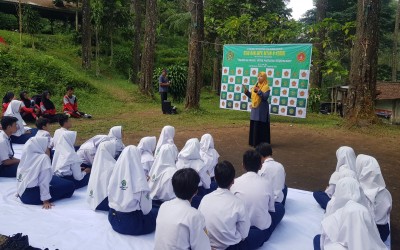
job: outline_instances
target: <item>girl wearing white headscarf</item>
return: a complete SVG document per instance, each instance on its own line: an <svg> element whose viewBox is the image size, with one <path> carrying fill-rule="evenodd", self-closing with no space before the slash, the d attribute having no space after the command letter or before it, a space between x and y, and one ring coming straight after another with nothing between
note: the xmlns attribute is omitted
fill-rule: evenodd
<svg viewBox="0 0 400 250"><path fill-rule="evenodd" d="M327 204L330 200L335 191L335 186L337 182L339 179L339 170L342 165L347 165L349 169L355 172L356 170L356 163L355 165L356 160L356 156L354 150L350 147L346 146L342 146L336 151L337 163L335 171L331 176L329 181L329 185L326 189L325 192L319 191L313 192L313 195L315 199L323 209L326 209Z"/></svg>
<svg viewBox="0 0 400 250"><path fill-rule="evenodd" d="M314 250L321 250L344 249L351 250L387 250L387 248L380 238L378 231L369 211L362 205L350 199L344 206L322 220L322 235L317 235L314 239Z"/></svg>
<svg viewBox="0 0 400 250"><path fill-rule="evenodd" d="M109 140L109 137L105 135L96 135L85 142L80 146L77 152L78 155L82 161L82 163L86 166L92 166L95 156L98 147L100 143L104 142Z"/></svg>
<svg viewBox="0 0 400 250"><path fill-rule="evenodd" d="M153 153L156 147L156 138L157 137L154 136L150 137L145 137L141 139L137 147L139 149L141 156L141 162L146 176L149 176L149 172L154 162L154 158Z"/></svg>
<svg viewBox="0 0 400 250"><path fill-rule="evenodd" d="M169 144L173 146L174 147L174 151L175 159L177 158L179 152L175 144L174 145L175 128L171 126L165 126L162 130L156 146L155 156L157 155L160 150L161 146L165 144Z"/></svg>
<svg viewBox="0 0 400 250"><path fill-rule="evenodd" d="M219 156L220 156L214 147L214 142L213 137L209 134L205 134L201 137L200 144L200 152L201 158L205 164L207 169L209 169L207 171L212 179L214 178L214 169L218 162Z"/></svg>
<svg viewBox="0 0 400 250"><path fill-rule="evenodd" d="M36 135L37 131L37 129L32 129L26 130L25 128L26 124L22 117L20 113L21 110L24 105L22 101L16 100L12 100L9 104L4 114L4 116L10 116L14 117L18 119L17 124L17 131L10 137L12 141L12 143L21 144L25 144L28 139Z"/></svg>
<svg viewBox="0 0 400 250"><path fill-rule="evenodd" d="M355 178L349 177L344 177L337 182L336 187L336 191L332 198L328 203L326 210L325 217L326 217L334 213L339 209L345 206L346 203L350 200L360 203L362 194L360 191L360 186L358 182Z"/></svg>
<svg viewBox="0 0 400 250"><path fill-rule="evenodd" d="M55 175L68 180L73 181L75 185L75 189L78 189L82 187L87 186L89 180L90 172L90 168L86 168L83 172L81 169L81 165L82 161L76 152L75 153L74 144L76 140L77 132L75 131L63 131L61 135L57 145L57 149L55 152L52 163L52 167Z"/></svg>
<svg viewBox="0 0 400 250"><path fill-rule="evenodd" d="M208 170L200 155L200 141L196 138L192 138L187 141L184 147L179 154L177 164L176 162L177 169L187 168L191 168L197 171L199 175L201 180L199 184L198 194L192 199L192 206L197 209L203 196L215 190L210 189L211 180L210 176L207 171Z"/></svg>
<svg viewBox="0 0 400 250"><path fill-rule="evenodd" d="M150 191L144 171L141 164L140 153L137 147L131 145L126 147L122 152L117 161L108 186L108 197L110 209L108 219L113 229L118 233L130 235L141 235L150 233L155 230L156 222L156 216L151 212L152 206L152 202L149 196Z"/></svg>
<svg viewBox="0 0 400 250"><path fill-rule="evenodd" d="M161 147L159 153L156 158L152 167L149 174L150 178L149 181L150 193L150 197L153 201L153 206L160 206L162 202L166 201L171 200L176 197L172 185L172 176L177 170L175 163L174 150L173 145L166 144Z"/></svg>
<svg viewBox="0 0 400 250"><path fill-rule="evenodd" d="M116 163L115 156L116 151L114 142L109 141L104 142L100 143L92 165L91 176L89 180L87 192L87 201L89 204L91 209L96 210L109 211L107 188L109 183L110 178Z"/></svg>
<svg viewBox="0 0 400 250"><path fill-rule="evenodd" d="M23 149L20 164L19 162L17 173L17 193L23 203L27 204L38 205L43 204L43 208L50 209L52 205L51 202L61 199L71 197L75 189L73 183L53 175L50 159L46 152L48 149L48 140L44 137L33 137L27 141Z"/></svg>
<svg viewBox="0 0 400 250"><path fill-rule="evenodd" d="M115 141L116 145L116 154L118 157L125 147L122 140L123 138L123 133L122 126L115 126L110 129L108 136L111 139L109 140Z"/></svg>
<svg viewBox="0 0 400 250"><path fill-rule="evenodd" d="M373 217L377 226L382 240L386 241L390 233L390 229L389 224L390 214L392 207L392 198L390 192L386 188L385 182L383 178L379 164L375 158L367 155L360 154L357 158L356 162L356 166L358 177L359 182L362 189L368 200L373 212Z"/></svg>

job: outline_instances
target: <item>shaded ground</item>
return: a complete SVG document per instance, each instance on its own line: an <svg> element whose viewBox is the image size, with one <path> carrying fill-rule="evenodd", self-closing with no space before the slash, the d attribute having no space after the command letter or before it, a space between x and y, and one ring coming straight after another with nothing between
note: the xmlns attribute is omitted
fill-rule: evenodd
<svg viewBox="0 0 400 250"><path fill-rule="evenodd" d="M336 149L343 145L351 146L357 154L366 154L374 156L380 164L387 186L393 197L393 207L391 216L392 236L392 249L400 249L399 235L400 231L400 196L399 192L400 168L400 149L399 138L383 137L374 137L370 135L357 133L338 129L325 130L321 129L314 130L300 126L278 123L273 123L271 129L274 158L285 166L287 185L290 187L307 190L324 190L331 174L334 170L336 165ZM242 153L249 148L247 144L248 140L248 127L233 127L231 128L223 128L195 129L178 130L175 139L178 149L182 148L187 139L194 137L200 138L205 132L213 134L216 148L221 155L220 160L229 160L234 164L238 175L242 174L241 161ZM148 134L136 134L130 136L126 134L127 143L136 144L142 136L147 136ZM153 133L158 136L159 131Z"/></svg>

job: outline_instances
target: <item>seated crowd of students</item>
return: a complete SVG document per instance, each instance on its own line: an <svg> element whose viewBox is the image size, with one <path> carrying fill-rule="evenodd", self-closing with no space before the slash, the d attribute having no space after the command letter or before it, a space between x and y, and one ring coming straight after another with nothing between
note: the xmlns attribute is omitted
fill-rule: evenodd
<svg viewBox="0 0 400 250"><path fill-rule="evenodd" d="M107 135L95 135L79 147L75 146L77 132L71 131L72 123L68 116L62 114L59 118L59 127L52 138L48 130L50 122L46 117L36 120L37 134L26 141L20 159L15 159L11 136L17 132L20 120L14 116L5 116L1 119L0 144L0 177L16 177L18 198L25 204L40 205L49 210L56 200L72 197L75 190L88 185L86 199L92 210L107 211L110 225L118 233L129 235L143 235L155 231L155 249L257 249L267 241L284 216L287 191L284 166L272 158L272 149L269 144L263 143L243 154L242 165L245 173L235 179L235 167L228 161L219 161L219 155L214 146L213 137L209 134L203 135L200 141L196 138L190 138L180 152L174 143L175 127L164 126L157 143L156 136L143 137L137 146L125 146L122 140L123 131L121 126L112 127ZM384 244L390 233L389 218L393 199L385 185L378 162L373 157L361 154L356 157L353 148L343 146L336 151L337 165L325 192L314 192L315 199L326 211L323 221L321 233L314 238L314 249L387 249Z"/></svg>

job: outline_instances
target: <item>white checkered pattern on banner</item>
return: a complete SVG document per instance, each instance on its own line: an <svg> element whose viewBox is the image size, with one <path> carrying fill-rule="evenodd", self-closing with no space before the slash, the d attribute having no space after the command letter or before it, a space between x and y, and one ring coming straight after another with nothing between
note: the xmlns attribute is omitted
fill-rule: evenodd
<svg viewBox="0 0 400 250"><path fill-rule="evenodd" d="M266 68L266 72L265 70L267 77L267 78L271 78L274 77L274 68Z"/></svg>
<svg viewBox="0 0 400 250"><path fill-rule="evenodd" d="M221 84L221 91L225 92L228 91L228 85L226 83L222 83L224 84Z"/></svg>
<svg viewBox="0 0 400 250"><path fill-rule="evenodd" d="M297 112L296 116L303 118L307 117L306 116L306 108L297 108L297 109L296 113Z"/></svg>
<svg viewBox="0 0 400 250"><path fill-rule="evenodd" d="M220 108L226 108L226 100L220 100Z"/></svg>
<svg viewBox="0 0 400 250"><path fill-rule="evenodd" d="M247 96L243 93L241 95L241 101L244 102L248 102L249 100Z"/></svg>
<svg viewBox="0 0 400 250"><path fill-rule="evenodd" d="M258 68L251 68L250 71L250 76L256 77L257 75L258 77Z"/></svg>
<svg viewBox="0 0 400 250"><path fill-rule="evenodd" d="M229 73L229 69L230 71L229 67L223 67L222 71L222 75L228 75Z"/></svg>
<svg viewBox="0 0 400 250"><path fill-rule="evenodd" d="M280 95L284 97L288 97L289 93L289 88L281 88L281 89L280 93L281 91Z"/></svg>
<svg viewBox="0 0 400 250"><path fill-rule="evenodd" d="M251 111L251 102L249 102L248 105L247 110L250 111Z"/></svg>
<svg viewBox="0 0 400 250"><path fill-rule="evenodd" d="M308 80L309 78L309 70L300 70L299 79L303 79Z"/></svg>
<svg viewBox="0 0 400 250"><path fill-rule="evenodd" d="M234 92L237 93L241 93L242 89L242 85L236 84L235 87Z"/></svg>
<svg viewBox="0 0 400 250"><path fill-rule="evenodd" d="M279 108L279 114L282 115L286 116L287 112L287 107L282 105L280 105Z"/></svg>
<svg viewBox="0 0 400 250"><path fill-rule="evenodd" d="M280 96L272 96L271 99L271 103L269 104L274 105L279 105L280 101Z"/></svg>
<svg viewBox="0 0 400 250"><path fill-rule="evenodd" d="M297 79L290 79L290 88L298 88L298 84L299 80Z"/></svg>
<svg viewBox="0 0 400 250"><path fill-rule="evenodd" d="M298 94L298 96L296 97L301 98L307 98L308 96L308 90L306 89L299 89Z"/></svg>
<svg viewBox="0 0 400 250"><path fill-rule="evenodd" d="M244 72L243 68L244 67L236 67L236 76L243 76L243 70Z"/></svg>
<svg viewBox="0 0 400 250"><path fill-rule="evenodd" d="M234 101L233 104L233 109L236 110L240 110L240 101Z"/></svg>
<svg viewBox="0 0 400 250"><path fill-rule="evenodd" d="M274 78L273 81L273 83L268 85L270 85L270 87L274 86L272 87L280 87L281 85L282 79L280 78Z"/></svg>
<svg viewBox="0 0 400 250"><path fill-rule="evenodd" d="M227 95L227 100L233 100L234 98L234 93L232 92L228 92Z"/></svg>
<svg viewBox="0 0 400 250"><path fill-rule="evenodd" d="M291 69L283 69L282 72L282 78L291 78Z"/></svg>
<svg viewBox="0 0 400 250"><path fill-rule="evenodd" d="M293 98L289 97L288 100L288 106L292 107L296 107L297 102L297 98Z"/></svg>
<svg viewBox="0 0 400 250"><path fill-rule="evenodd" d="M242 84L247 85L250 83L250 77L248 76L244 76L242 79Z"/></svg>
<svg viewBox="0 0 400 250"><path fill-rule="evenodd" d="M237 78L233 75L229 75L228 78L228 83L231 84L235 84L235 80L237 80L234 78Z"/></svg>

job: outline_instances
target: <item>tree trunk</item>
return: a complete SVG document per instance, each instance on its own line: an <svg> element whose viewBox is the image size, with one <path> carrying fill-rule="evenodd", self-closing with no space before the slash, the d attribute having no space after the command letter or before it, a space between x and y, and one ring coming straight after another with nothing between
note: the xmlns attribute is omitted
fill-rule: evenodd
<svg viewBox="0 0 400 250"><path fill-rule="evenodd" d="M85 70L90 69L91 65L91 23L90 4L90 0L82 0L82 66Z"/></svg>
<svg viewBox="0 0 400 250"><path fill-rule="evenodd" d="M142 1L138 0L132 0L133 9L134 17L135 15L134 24L134 35L133 39L132 58L132 74L131 79L132 83L138 83L139 79L138 74L140 70L140 61L141 45L142 23Z"/></svg>
<svg viewBox="0 0 400 250"><path fill-rule="evenodd" d="M113 45L113 34L111 30L110 33L110 57L109 66L111 67L113 63L114 52Z"/></svg>
<svg viewBox="0 0 400 250"><path fill-rule="evenodd" d="M350 83L349 93L348 97L346 117L352 125L366 126L377 121L374 109L374 103L376 95L377 60L378 59L379 29L380 0L358 0L357 20L355 41L351 59L351 67L349 79Z"/></svg>
<svg viewBox="0 0 400 250"><path fill-rule="evenodd" d="M317 41L314 45L316 49L316 52L315 59L313 62L314 65L313 72L314 73L312 82L313 86L320 88L322 87L322 70L325 58L325 51L323 46L323 42L325 38L325 34L326 32L325 28L320 28L317 33L317 37L318 37ZM328 0L317 0L316 3L316 10L317 10L316 14L317 22L320 23L326 18L326 13L328 4Z"/></svg>
<svg viewBox="0 0 400 250"><path fill-rule="evenodd" d="M145 30L144 45L142 57L141 62L140 84L139 86L142 93L149 96L153 96L153 72L155 56L155 48L157 12L157 0L146 0L146 9Z"/></svg>
<svg viewBox="0 0 400 250"><path fill-rule="evenodd" d="M218 95L220 91L221 77L221 48L220 41L219 37L216 37L214 46L215 56L213 60L213 75L212 90L218 93Z"/></svg>
<svg viewBox="0 0 400 250"><path fill-rule="evenodd" d="M201 42L203 41L204 37L204 15L203 0L190 0L189 3L189 8L191 15L190 38L189 57L188 80L186 98L185 109L193 109L199 108L200 97L200 93L202 82L202 46Z"/></svg>
<svg viewBox="0 0 400 250"><path fill-rule="evenodd" d="M19 21L19 32L20 44L22 47L22 9L21 0L19 0L18 5L18 13L19 19L18 17Z"/></svg>
<svg viewBox="0 0 400 250"><path fill-rule="evenodd" d="M398 55L397 51L398 43L399 30L400 14L400 0L397 5L397 8L395 22L395 27L393 35L393 39L392 56L392 81L395 82L397 81L397 77L398 61L397 57Z"/></svg>
<svg viewBox="0 0 400 250"><path fill-rule="evenodd" d="M96 25L95 30L95 38L96 46L95 51L96 67L96 76L99 76L100 75L99 64L99 59L100 61L99 54L99 29L98 25Z"/></svg>
<svg viewBox="0 0 400 250"><path fill-rule="evenodd" d="M76 3L75 19L75 29L77 33L79 30L79 17L78 13L79 5L79 0L77 0Z"/></svg>

